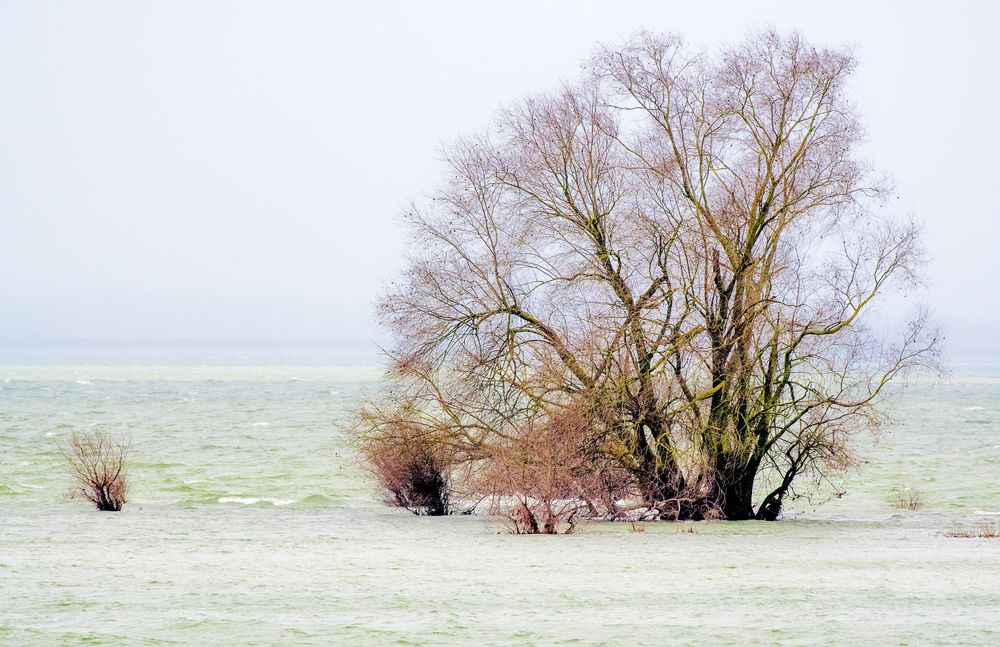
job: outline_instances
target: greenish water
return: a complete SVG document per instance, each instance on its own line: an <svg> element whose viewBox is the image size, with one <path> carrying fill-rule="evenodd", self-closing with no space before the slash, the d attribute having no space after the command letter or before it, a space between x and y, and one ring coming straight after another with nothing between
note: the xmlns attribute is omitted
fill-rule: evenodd
<svg viewBox="0 0 1000 647"><path fill-rule="evenodd" d="M20 362L0 369L0 644L328 644L332 645L501 644L1000 644L1000 540L946 538L944 531L1000 519L1000 363L991 360L963 361L941 383L915 382L892 404L898 421L865 454L869 462L847 475L841 500L796 500L785 520L775 523L701 523L692 534L666 523L645 525L645 532L630 532L628 524L586 524L577 536L521 537L506 535L498 522L482 517L420 518L384 507L360 471L342 433L346 412L363 392L378 388L379 370L363 366L254 366L243 361L214 366L126 363L105 367L88 355L86 362L66 365ZM135 453L131 504L120 514L98 513L62 496L69 483L54 443L70 433L96 427L132 435ZM894 490L918 489L925 508L914 512L893 509Z"/></svg>

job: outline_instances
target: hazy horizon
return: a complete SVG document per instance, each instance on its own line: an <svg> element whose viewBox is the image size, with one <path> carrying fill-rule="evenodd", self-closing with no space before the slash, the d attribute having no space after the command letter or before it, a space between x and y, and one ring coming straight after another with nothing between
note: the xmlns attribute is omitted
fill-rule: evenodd
<svg viewBox="0 0 1000 647"><path fill-rule="evenodd" d="M37 2L0 4L0 79L8 97L0 106L0 298L0 348L62 340L314 341L371 342L386 339L372 319L372 304L383 280L400 269L406 241L397 215L406 204L427 194L441 178L440 145L484 127L499 107L573 77L598 42L616 42L638 29L681 32L693 44L714 47L770 23L780 30L798 29L813 45L854 45L860 64L850 89L869 131L863 155L894 178L898 193L890 212L922 221L929 258L927 303L945 330L950 353L1000 352L994 330L1000 304L983 281L1000 273L994 241L1000 238L1000 219L990 195L1000 138L990 119L1000 93L990 81L1000 48L993 34L1000 8L973 2L953 2L944 13L930 3L883 6L866 3L839 4L836 9L776 3L700 7L638 2L535 6L531 4L395 3L345 7L324 3L184 2L167 4Z"/></svg>

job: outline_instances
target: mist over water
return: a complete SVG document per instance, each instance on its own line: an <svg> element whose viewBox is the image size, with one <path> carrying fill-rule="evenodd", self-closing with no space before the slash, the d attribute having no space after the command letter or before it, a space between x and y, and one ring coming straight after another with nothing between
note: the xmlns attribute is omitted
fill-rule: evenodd
<svg viewBox="0 0 1000 647"><path fill-rule="evenodd" d="M891 404L896 420L862 455L868 461L846 475L841 499L825 493L793 501L781 522L698 523L696 533L680 533L675 523L646 524L646 532L630 532L628 524L588 523L575 536L511 537L498 521L483 517L420 518L385 506L359 467L344 433L357 399L380 388L381 372L364 344L321 352L299 348L82 348L4 351L0 363L0 643L21 645L96 642L111 644L648 644L708 642L823 644L883 644L947 642L994 644L999 640L1000 542L950 538L943 533L1000 517L1000 359L959 357L944 381L914 380ZM72 432L97 428L133 437L132 498L122 513L100 513L62 496L70 482L55 445ZM896 510L891 503L903 488L917 490L925 507L919 511Z"/></svg>

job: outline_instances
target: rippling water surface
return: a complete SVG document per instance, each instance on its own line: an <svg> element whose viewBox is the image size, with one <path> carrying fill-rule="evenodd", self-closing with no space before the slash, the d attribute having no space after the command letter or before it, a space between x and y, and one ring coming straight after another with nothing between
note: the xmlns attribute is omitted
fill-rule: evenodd
<svg viewBox="0 0 1000 647"><path fill-rule="evenodd" d="M98 353L72 365L14 357L0 371L0 644L480 644L893 644L960 643L1000 644L1000 540L946 538L945 531L1000 519L1000 363L990 359L963 361L940 383L915 381L892 406L898 420L866 454L869 462L847 475L841 500L798 499L786 519L776 523L702 523L684 534L672 523L647 524L644 532L630 532L628 524L587 524L573 537L514 537L491 519L477 517L421 518L383 507L360 472L343 433L347 412L363 393L378 388L379 370L350 359L331 365L254 365L247 358L200 366L188 355L182 364L157 364L149 354L123 362L120 353L103 366ZM94 428L131 434L135 451L131 504L120 514L99 513L62 496L69 484L55 444L72 432ZM925 508L906 512L892 507L896 490L917 489Z"/></svg>

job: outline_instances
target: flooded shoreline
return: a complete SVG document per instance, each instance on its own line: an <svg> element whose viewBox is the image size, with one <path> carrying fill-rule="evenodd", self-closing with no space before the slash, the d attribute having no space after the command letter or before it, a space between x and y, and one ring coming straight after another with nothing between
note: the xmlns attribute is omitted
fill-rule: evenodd
<svg viewBox="0 0 1000 647"><path fill-rule="evenodd" d="M577 535L554 537L509 536L499 521L486 517L422 518L383 506L343 435L346 411L377 383L370 368L230 367L173 367L164 375L149 367L0 367L0 420L5 443L0 450L0 598L0 642L21 645L97 642L122 644L239 642L249 644L649 644L733 641L750 644L884 644L940 642L995 643L998 637L1000 542L946 537L947 530L972 527L1000 511L1000 409L1000 364L956 368L942 383L914 383L893 402L896 424L867 449L865 463L844 476L845 496L796 499L779 522L647 523L636 533L625 523L583 523ZM123 512L103 514L61 496L69 484L53 443L64 434L93 427L129 433L136 449L132 502ZM892 492L905 486L921 491L922 510L894 509Z"/></svg>

